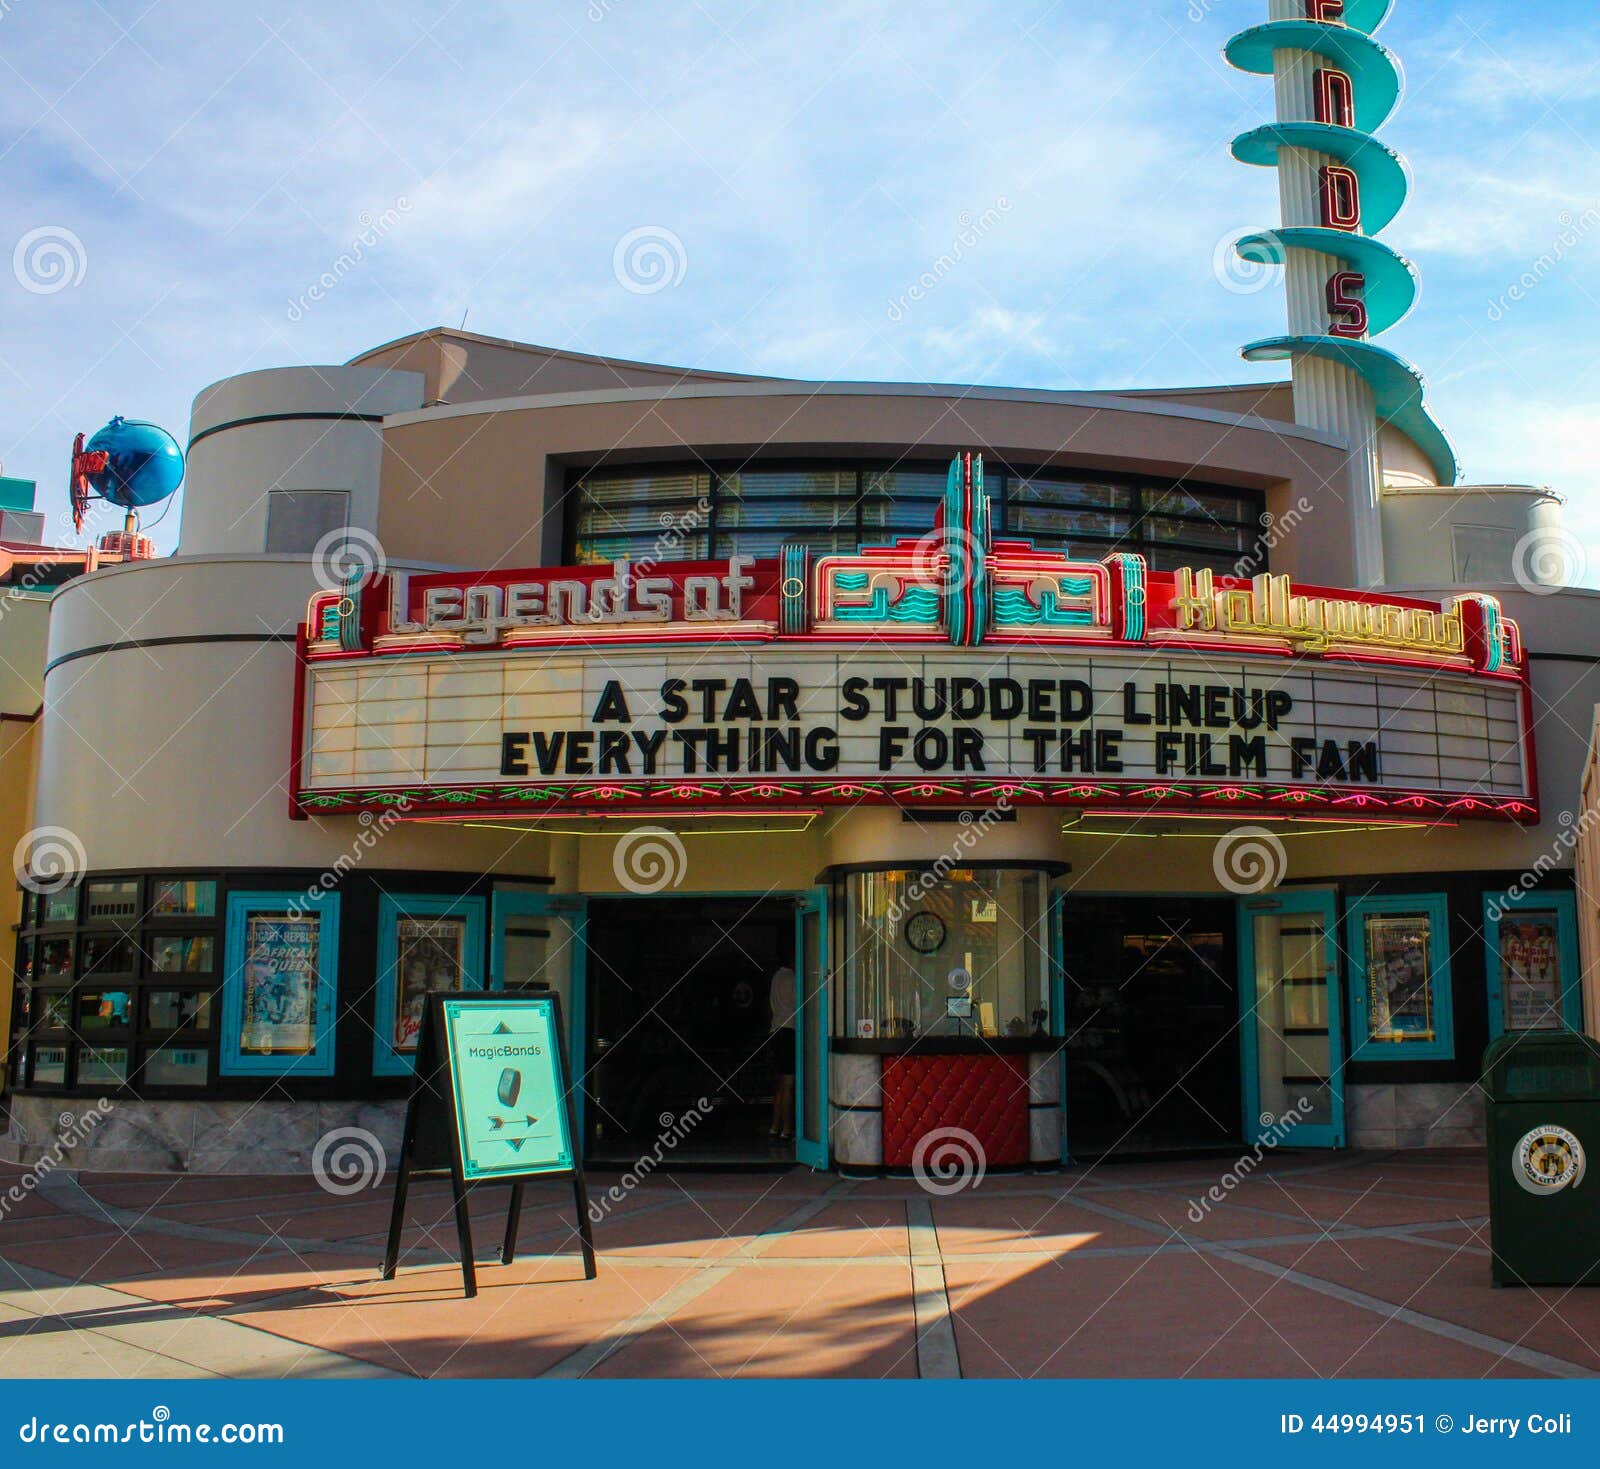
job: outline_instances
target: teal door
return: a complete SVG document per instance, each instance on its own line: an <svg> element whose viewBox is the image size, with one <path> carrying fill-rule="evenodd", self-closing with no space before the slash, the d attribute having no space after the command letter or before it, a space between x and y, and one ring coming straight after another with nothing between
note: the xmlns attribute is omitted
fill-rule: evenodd
<svg viewBox="0 0 1600 1469"><path fill-rule="evenodd" d="M795 947L796 998L795 1153L798 1162L823 1171L829 1167L828 1032L828 937L826 889L813 889L797 901Z"/></svg>
<svg viewBox="0 0 1600 1469"><path fill-rule="evenodd" d="M1273 1146L1342 1146L1344 1141L1342 1008L1334 894L1326 891L1283 891L1239 902L1243 1130L1245 1141Z"/></svg>
<svg viewBox="0 0 1600 1469"><path fill-rule="evenodd" d="M490 989L514 991L551 991L559 995L567 1048L566 1071L572 1088L579 1147L583 1138L587 1048L586 1012L587 906L583 897L529 892L496 892L493 898L490 962Z"/></svg>

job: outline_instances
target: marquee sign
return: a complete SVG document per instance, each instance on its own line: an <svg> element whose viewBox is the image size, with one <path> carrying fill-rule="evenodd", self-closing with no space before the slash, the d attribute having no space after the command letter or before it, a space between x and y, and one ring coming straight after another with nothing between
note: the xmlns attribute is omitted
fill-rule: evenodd
<svg viewBox="0 0 1600 1469"><path fill-rule="evenodd" d="M1492 597L1472 593L1444 603L1293 585L1283 576L1230 579L1205 570L1153 571L1133 553L1089 563L990 537L979 456L964 453L953 463L944 510L929 537L815 559L797 545L770 559L367 577L340 593L317 593L308 610L296 727L295 814L403 807L408 814L759 807L849 803L1090 805L1123 809L1238 809L1443 819L1467 814L1535 818L1524 659L1517 628Z"/></svg>

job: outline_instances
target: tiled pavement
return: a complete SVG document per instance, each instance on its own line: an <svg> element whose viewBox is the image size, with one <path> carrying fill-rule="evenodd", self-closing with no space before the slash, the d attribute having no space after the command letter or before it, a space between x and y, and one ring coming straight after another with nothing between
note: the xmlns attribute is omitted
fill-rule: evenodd
<svg viewBox="0 0 1600 1469"><path fill-rule="evenodd" d="M333 1197L312 1179L52 1174L0 1220L0 1376L1105 1376L1585 1376L1600 1372L1600 1290L1494 1290L1489 1283L1484 1158L1475 1152L1278 1156L1205 1213L1192 1207L1228 1168L1228 1160L1116 1165L1049 1175L990 1176L959 1194L931 1195L910 1179L851 1182L813 1174L652 1176L596 1225L600 1278L583 1282L565 1185L530 1185L515 1264L494 1264L506 1192L486 1189L473 1203L481 1294L462 1300L446 1187L416 1184L401 1274L388 1284L376 1279L390 1190ZM0 1165L0 1196L23 1175ZM615 1179L592 1178L597 1199Z"/></svg>

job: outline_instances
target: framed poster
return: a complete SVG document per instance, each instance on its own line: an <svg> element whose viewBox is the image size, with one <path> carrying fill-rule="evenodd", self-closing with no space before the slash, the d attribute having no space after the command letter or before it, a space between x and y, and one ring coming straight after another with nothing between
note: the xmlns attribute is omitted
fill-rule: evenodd
<svg viewBox="0 0 1600 1469"><path fill-rule="evenodd" d="M230 1074L267 1074L330 1075L334 1072L335 977L338 935L338 894L258 893L229 894L224 995L223 1072Z"/></svg>
<svg viewBox="0 0 1600 1469"><path fill-rule="evenodd" d="M385 895L380 899L374 1026L374 1075L401 1076L412 1072L428 994L481 988L486 905L482 897Z"/></svg>
<svg viewBox="0 0 1600 1469"><path fill-rule="evenodd" d="M1489 1028L1492 1038L1510 1030L1539 1030L1582 1029L1582 1007L1577 957L1575 896L1570 892L1531 891L1526 893L1486 895L1484 927Z"/></svg>
<svg viewBox="0 0 1600 1469"><path fill-rule="evenodd" d="M1347 917L1347 942L1352 968L1352 1001L1355 1017L1353 1060L1450 1059L1454 1054L1448 937L1448 907L1443 894L1368 897L1351 904Z"/></svg>

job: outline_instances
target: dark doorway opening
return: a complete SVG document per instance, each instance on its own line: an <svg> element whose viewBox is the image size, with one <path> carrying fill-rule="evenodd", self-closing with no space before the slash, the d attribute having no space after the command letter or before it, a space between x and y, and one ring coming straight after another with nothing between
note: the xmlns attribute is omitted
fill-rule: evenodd
<svg viewBox="0 0 1600 1469"><path fill-rule="evenodd" d="M629 1167L649 1156L659 1168L675 1163L723 1164L791 1163L794 1141L771 1138L772 1101L783 1063L772 1036L768 994L775 972L794 963L795 905L791 898L732 898L591 900L588 912L589 1059L586 1151L591 1162ZM793 1030L785 1032L792 1067ZM712 1104L702 1116L698 1104L702 1097Z"/></svg>
<svg viewBox="0 0 1600 1469"><path fill-rule="evenodd" d="M1236 1144L1240 1138L1240 1055L1235 910L1230 901L1175 898L1067 898L1063 914L1068 1147L1074 1159L1200 1149Z"/></svg>

